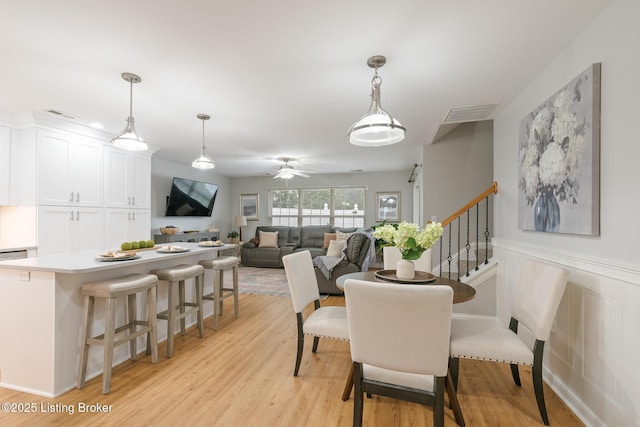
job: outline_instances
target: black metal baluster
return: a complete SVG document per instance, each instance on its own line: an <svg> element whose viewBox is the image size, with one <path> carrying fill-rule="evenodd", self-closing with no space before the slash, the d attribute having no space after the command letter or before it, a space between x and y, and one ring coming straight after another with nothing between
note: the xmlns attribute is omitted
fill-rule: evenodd
<svg viewBox="0 0 640 427"><path fill-rule="evenodd" d="M476 263L475 270L478 271L479 269L479 259L478 255L479 245L479 205L481 203L477 203L475 207L476 207L476 238L475 242L476 250Z"/></svg>
<svg viewBox="0 0 640 427"><path fill-rule="evenodd" d="M489 200L488 196L485 198L486 202L486 215L485 222L486 220L485 235L485 264L488 264L488 244L490 235L489 226Z"/></svg>
<svg viewBox="0 0 640 427"><path fill-rule="evenodd" d="M470 239L470 213L471 212L467 211L467 215L466 240L466 247L465 245L466 251L466 276L469 276L469 259L470 249L471 247L469 237Z"/></svg>

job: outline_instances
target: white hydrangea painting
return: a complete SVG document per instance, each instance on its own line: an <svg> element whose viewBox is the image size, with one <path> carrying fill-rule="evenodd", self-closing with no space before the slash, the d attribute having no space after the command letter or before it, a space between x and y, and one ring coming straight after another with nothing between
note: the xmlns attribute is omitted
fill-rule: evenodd
<svg viewBox="0 0 640 427"><path fill-rule="evenodd" d="M600 64L593 64L533 111L521 120L519 134L519 180L518 221L520 229L548 232L599 236L599 167L600 123Z"/></svg>

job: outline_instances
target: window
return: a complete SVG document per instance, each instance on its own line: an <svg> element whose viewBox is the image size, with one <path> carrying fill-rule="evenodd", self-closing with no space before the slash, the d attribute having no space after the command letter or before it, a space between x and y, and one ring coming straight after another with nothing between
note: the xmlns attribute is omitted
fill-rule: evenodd
<svg viewBox="0 0 640 427"><path fill-rule="evenodd" d="M270 197L271 204L270 209L271 224L286 226L321 225L330 224L337 227L364 227L365 221L364 215L365 209L365 187L338 187L334 188L318 188L270 190Z"/></svg>

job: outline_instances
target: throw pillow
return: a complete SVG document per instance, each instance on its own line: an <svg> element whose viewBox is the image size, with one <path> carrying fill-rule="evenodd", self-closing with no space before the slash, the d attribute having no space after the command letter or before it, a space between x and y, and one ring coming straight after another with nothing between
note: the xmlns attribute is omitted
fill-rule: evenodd
<svg viewBox="0 0 640 427"><path fill-rule="evenodd" d="M278 232L269 232L259 231L259 248L278 248Z"/></svg>
<svg viewBox="0 0 640 427"><path fill-rule="evenodd" d="M254 237L250 239L250 242L256 245L257 247L259 244L259 239L256 237Z"/></svg>
<svg viewBox="0 0 640 427"><path fill-rule="evenodd" d="M345 233L338 230L336 230L336 240L348 240L349 237L355 233Z"/></svg>
<svg viewBox="0 0 640 427"><path fill-rule="evenodd" d="M336 239L336 233L324 233L324 241L323 248L328 250L329 244L331 241Z"/></svg>
<svg viewBox="0 0 640 427"><path fill-rule="evenodd" d="M346 246L346 241L344 240L331 240L328 247L327 252L327 256L336 257L341 257L342 253Z"/></svg>

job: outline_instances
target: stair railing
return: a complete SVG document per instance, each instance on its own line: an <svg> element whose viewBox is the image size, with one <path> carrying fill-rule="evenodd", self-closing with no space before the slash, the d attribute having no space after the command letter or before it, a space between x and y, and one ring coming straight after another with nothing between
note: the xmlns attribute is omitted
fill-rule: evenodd
<svg viewBox="0 0 640 427"><path fill-rule="evenodd" d="M487 264L489 259L489 245L492 227L492 212L489 201L490 196L497 194L499 185L495 181L491 186L457 211L441 222L444 229L439 248L440 258L439 267L441 276L447 275L452 278L452 266L455 262L458 276L453 278L459 280L463 275L469 276L471 271L479 269L480 262L479 257L475 255L475 267L469 260L472 247L472 237L475 232L476 252L480 247L480 231L483 235L485 252L483 264ZM466 267L462 265L461 255L464 255ZM446 252L446 263L443 263L443 256ZM442 270L445 264L448 268L448 272ZM460 246L463 238L465 242L464 247ZM461 230L464 221L465 231ZM451 244L457 240L456 246ZM475 221L470 217L475 216ZM481 219L481 209L483 214Z"/></svg>

